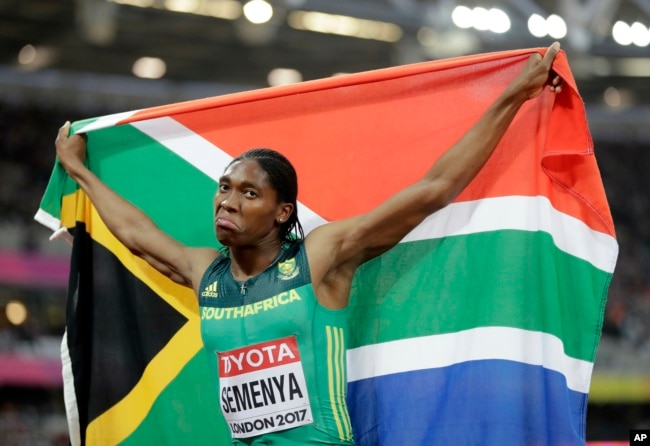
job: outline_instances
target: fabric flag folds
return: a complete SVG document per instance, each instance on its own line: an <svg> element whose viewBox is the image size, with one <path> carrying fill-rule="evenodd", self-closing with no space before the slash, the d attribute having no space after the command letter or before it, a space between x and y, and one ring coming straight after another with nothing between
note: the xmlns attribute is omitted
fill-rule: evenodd
<svg viewBox="0 0 650 446"><path fill-rule="evenodd" d="M359 445L506 444L584 444L588 393L607 293L618 252L613 223L596 162L584 107L563 51L553 64L565 83L560 95L547 92L525 104L485 168L453 204L428 218L391 251L362 266L354 280L348 356L348 393L354 434ZM306 229L368 210L423 175L434 161L472 126L523 66L533 49L471 56L386 69L169 105L74 122L72 132L88 134L88 166L107 184L149 214L161 228L190 246L215 246L211 199L227 162L252 147L271 147L284 153L296 166L300 178L299 215ZM61 234L74 236L66 333L62 347L66 404L73 444L228 444L228 436L211 383L200 338L197 304L191 290L175 285L125 249L107 230L88 200L57 163L35 219Z"/></svg>

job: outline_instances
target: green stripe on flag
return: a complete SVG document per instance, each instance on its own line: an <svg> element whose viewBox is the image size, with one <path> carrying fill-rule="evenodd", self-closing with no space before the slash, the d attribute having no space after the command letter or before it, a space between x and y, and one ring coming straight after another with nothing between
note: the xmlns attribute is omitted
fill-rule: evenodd
<svg viewBox="0 0 650 446"><path fill-rule="evenodd" d="M46 189L42 198L39 211L46 213L49 217L44 217L60 220L61 216L61 200L63 196L74 193L77 188L76 184L67 174L57 159L55 162L51 176ZM82 127L86 126L99 118L91 118L82 121L78 121L72 124L71 131L73 134ZM58 229L53 222L48 222L47 226L54 231Z"/></svg>
<svg viewBox="0 0 650 446"><path fill-rule="evenodd" d="M104 179L109 186L148 214L162 229L173 237L195 246L218 246L213 229L212 199L216 190L216 183L198 170L157 142L133 127L127 125L94 131L89 135L89 146L96 137L106 149L92 152L89 159L91 169Z"/></svg>
<svg viewBox="0 0 650 446"><path fill-rule="evenodd" d="M521 231L495 231L482 233L400 244L387 253L364 265L354 278L351 320L368 329L351 331L350 348L407 338L460 331L483 326L504 326L549 333L562 340L566 354L572 357L593 362L598 339L593 337L601 329L605 295L611 275L557 249L548 233Z"/></svg>
<svg viewBox="0 0 650 446"><path fill-rule="evenodd" d="M205 352L202 348L193 359L189 361L173 381L159 395L147 416L133 433L119 444L124 446L131 445L137 446L152 444L185 444L188 440L197 445L212 444L217 445L230 443L230 433L218 406L212 379L206 372L208 370L205 356Z"/></svg>

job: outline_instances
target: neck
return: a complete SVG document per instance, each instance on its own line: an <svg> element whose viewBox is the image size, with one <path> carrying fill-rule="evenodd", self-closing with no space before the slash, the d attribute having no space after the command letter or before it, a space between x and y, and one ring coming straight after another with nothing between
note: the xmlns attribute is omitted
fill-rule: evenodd
<svg viewBox="0 0 650 446"><path fill-rule="evenodd" d="M231 271L236 281L244 281L259 274L273 264L280 254L281 250L281 242L278 240L273 243L249 248L245 248L239 247L235 248L231 247L229 251L231 259Z"/></svg>

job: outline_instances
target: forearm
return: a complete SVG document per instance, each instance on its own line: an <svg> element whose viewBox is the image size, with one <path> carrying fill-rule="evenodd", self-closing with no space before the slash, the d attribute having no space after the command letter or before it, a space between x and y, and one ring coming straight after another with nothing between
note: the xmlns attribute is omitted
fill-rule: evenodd
<svg viewBox="0 0 650 446"><path fill-rule="evenodd" d="M438 159L421 180L397 193L367 213L348 219L322 226L310 233L308 249L312 246L330 246L329 252L321 252L314 247L315 256L321 259L320 272L313 272L316 276L329 277L342 271L345 275L362 263L388 250L402 239L428 216L450 203L475 177L492 154L525 102L540 95L547 85L555 93L561 92L561 79L551 72L551 65L560 48L558 43L553 43L544 56L538 53L531 55L520 73L467 133Z"/></svg>
<svg viewBox="0 0 650 446"><path fill-rule="evenodd" d="M443 154L425 175L423 181L434 181L442 184L440 200L443 206L452 201L469 183L478 173L490 157L512 122L526 99L522 94L518 94L514 89L509 87L496 100L469 131L453 146Z"/></svg>
<svg viewBox="0 0 650 446"><path fill-rule="evenodd" d="M155 223L143 212L135 206L123 198L104 183L92 172L81 163L72 163L65 167L71 178L77 182L87 195L110 232L128 248L134 251L139 251L140 247L136 244L137 240L133 235L136 231L155 227Z"/></svg>
<svg viewBox="0 0 650 446"><path fill-rule="evenodd" d="M425 176L423 182L436 184L431 188L437 191L430 207L434 209L449 203L461 192L478 173L489 158L506 132L522 105L528 100L539 96L547 85L553 93L561 92L561 79L551 71L553 60L561 48L557 42L550 46L544 55L537 53L532 54L520 73L510 84L466 135L439 159Z"/></svg>

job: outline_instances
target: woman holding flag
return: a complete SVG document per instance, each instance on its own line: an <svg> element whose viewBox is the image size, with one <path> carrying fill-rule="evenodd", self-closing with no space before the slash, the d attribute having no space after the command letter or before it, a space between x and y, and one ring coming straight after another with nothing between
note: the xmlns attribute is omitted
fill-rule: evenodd
<svg viewBox="0 0 650 446"><path fill-rule="evenodd" d="M214 229L223 250L185 246L160 230L149 217L111 190L85 166L85 139L79 135L69 136L70 123L60 128L56 141L57 156L68 173L86 193L109 229L121 243L172 280L192 288L199 299L202 336L215 379L221 409L236 444L279 445L351 445L355 443L345 401L345 366L346 312L354 273L360 265L390 249L428 216L446 206L470 183L491 155L523 104L541 93L548 85L552 92L561 92L561 81L550 68L561 47L556 42L543 54L533 53L523 69L472 128L431 167L424 177L365 214L319 226L304 237L297 214L297 175L287 158L270 149L253 149L232 160L221 177L214 199Z"/></svg>

